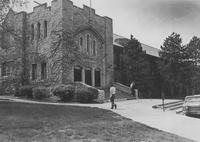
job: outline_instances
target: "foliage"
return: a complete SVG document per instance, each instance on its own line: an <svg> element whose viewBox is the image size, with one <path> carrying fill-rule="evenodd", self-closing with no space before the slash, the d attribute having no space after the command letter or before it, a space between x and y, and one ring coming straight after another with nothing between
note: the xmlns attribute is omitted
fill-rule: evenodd
<svg viewBox="0 0 200 142"><path fill-rule="evenodd" d="M32 92L33 94L33 98L36 99L40 100L46 98L50 97L49 96L49 92L47 88L42 86L38 87L33 88Z"/></svg>
<svg viewBox="0 0 200 142"><path fill-rule="evenodd" d="M179 34L175 33L172 33L171 35L166 38L161 49L160 53L161 61L159 62L159 66L160 74L162 78L162 85L165 90L163 90L171 96L169 97L184 97L187 89L189 88L191 79L193 72L193 60L190 59L190 53L188 53L188 47L183 45L182 44L182 39ZM168 92L165 91L169 90L168 91Z"/></svg>
<svg viewBox="0 0 200 142"><path fill-rule="evenodd" d="M189 58L189 59L193 64L192 68L191 66L192 71L190 79L190 84L192 85L190 85L192 89L192 94L199 93L200 93L199 89L200 87L200 81L199 83L200 77L200 69L199 65L200 61L200 38L199 38L195 36L190 40L189 44L187 44L187 51Z"/></svg>
<svg viewBox="0 0 200 142"><path fill-rule="evenodd" d="M53 95L57 96L58 97L63 101L65 102L70 101L72 100L74 96L74 90L75 92L74 87L75 86L69 85L59 84L61 85L56 86L53 91Z"/></svg>
<svg viewBox="0 0 200 142"><path fill-rule="evenodd" d="M27 4L28 2L28 0L1 0L0 3L0 25L3 23L6 16L9 10L14 8L15 7L21 7Z"/></svg>
<svg viewBox="0 0 200 142"><path fill-rule="evenodd" d="M20 84L19 83L18 79L16 78L11 77L7 77L3 78L2 76L0 87L0 95L17 95L18 93L18 89Z"/></svg>
<svg viewBox="0 0 200 142"><path fill-rule="evenodd" d="M96 88L90 87L81 87L76 90L77 100L82 103L91 103L93 100L98 98L98 90Z"/></svg>
<svg viewBox="0 0 200 142"><path fill-rule="evenodd" d="M131 38L127 43L124 48L125 48L125 51L123 57L122 72L122 76L121 74L123 81L122 79L123 84L125 84L129 86L132 81L134 81L136 84L136 88L140 90L140 92L142 92L147 95L148 94L153 91L153 88L155 88L157 78L156 75L156 71L155 71L157 67L156 62L157 59L155 57L151 57L146 54L142 49L141 43L136 39L135 38Z"/></svg>
<svg viewBox="0 0 200 142"><path fill-rule="evenodd" d="M33 90L34 86L30 85L25 85L27 86L21 86L19 89L19 95L20 97L24 97L33 98Z"/></svg>

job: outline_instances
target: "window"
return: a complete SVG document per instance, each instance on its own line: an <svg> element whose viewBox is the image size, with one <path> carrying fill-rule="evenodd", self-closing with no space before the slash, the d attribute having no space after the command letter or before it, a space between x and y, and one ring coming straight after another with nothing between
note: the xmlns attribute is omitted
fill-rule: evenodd
<svg viewBox="0 0 200 142"><path fill-rule="evenodd" d="M83 37L80 37L79 42L80 49L83 50Z"/></svg>
<svg viewBox="0 0 200 142"><path fill-rule="evenodd" d="M92 85L92 78L91 69L86 69L85 72L85 83L89 85Z"/></svg>
<svg viewBox="0 0 200 142"><path fill-rule="evenodd" d="M48 37L47 36L47 21L44 21L44 38Z"/></svg>
<svg viewBox="0 0 200 142"><path fill-rule="evenodd" d="M1 66L1 76L4 77L6 76L10 76L12 72L12 70L11 66L7 63L3 63Z"/></svg>
<svg viewBox="0 0 200 142"><path fill-rule="evenodd" d="M31 40L34 40L34 24L31 24Z"/></svg>
<svg viewBox="0 0 200 142"><path fill-rule="evenodd" d="M37 26L37 39L40 39L40 23L38 23Z"/></svg>
<svg viewBox="0 0 200 142"><path fill-rule="evenodd" d="M43 80L47 78L47 68L46 63L42 63L41 66L41 79Z"/></svg>
<svg viewBox="0 0 200 142"><path fill-rule="evenodd" d="M82 68L80 67L75 67L74 70L74 81L82 81Z"/></svg>
<svg viewBox="0 0 200 142"><path fill-rule="evenodd" d="M100 87L101 85L101 73L99 69L96 69L95 72L95 87Z"/></svg>
<svg viewBox="0 0 200 142"><path fill-rule="evenodd" d="M86 50L88 54L89 52L90 45L89 47L90 43L90 37L88 33L87 38L86 42L87 40L86 46Z"/></svg>
<svg viewBox="0 0 200 142"><path fill-rule="evenodd" d="M36 80L37 78L37 64L32 64L32 80Z"/></svg>
<svg viewBox="0 0 200 142"><path fill-rule="evenodd" d="M97 41L93 40L93 55L96 56L96 42Z"/></svg>

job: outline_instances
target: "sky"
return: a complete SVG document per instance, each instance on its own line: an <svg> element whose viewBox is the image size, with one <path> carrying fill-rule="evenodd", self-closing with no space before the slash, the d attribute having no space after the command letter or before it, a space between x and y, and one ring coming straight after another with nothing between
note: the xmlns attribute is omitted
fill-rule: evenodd
<svg viewBox="0 0 200 142"><path fill-rule="evenodd" d="M194 35L200 37L200 0L139 0L91 0L92 9L93 7L97 14L103 16L107 16L113 19L113 32L119 35L129 38L131 34L142 43L158 48L163 44L164 40L168 36L174 32L180 34L183 40L183 44L187 44ZM90 6L90 0L71 0L76 6L83 7L83 4ZM31 1L27 5L26 10L31 11L33 7L38 5L34 3L33 4L33 0L28 0ZM40 3L44 3L46 2L50 5L51 0L34 0Z"/></svg>

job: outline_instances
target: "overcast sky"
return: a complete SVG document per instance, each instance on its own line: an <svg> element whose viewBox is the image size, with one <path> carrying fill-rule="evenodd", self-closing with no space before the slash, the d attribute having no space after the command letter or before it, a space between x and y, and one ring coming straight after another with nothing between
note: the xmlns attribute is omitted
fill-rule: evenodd
<svg viewBox="0 0 200 142"><path fill-rule="evenodd" d="M92 0L92 6L96 11L97 14L103 16L107 16L113 19L113 29L114 33L124 36L129 38L131 33L141 42L160 49L160 45L162 45L165 38L171 34L172 32L176 32L180 34L183 39L183 43L187 43L194 35L200 37L200 0L140 0ZM89 0L72 0L75 5L80 7L84 4L89 6ZM30 2L27 9L32 10L32 7L37 5L32 2ZM35 0L40 3L46 2L50 4L50 0Z"/></svg>

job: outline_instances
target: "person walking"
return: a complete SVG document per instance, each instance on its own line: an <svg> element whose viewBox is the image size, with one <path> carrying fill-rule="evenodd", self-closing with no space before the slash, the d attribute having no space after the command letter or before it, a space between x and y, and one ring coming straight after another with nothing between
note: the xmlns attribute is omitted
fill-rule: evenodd
<svg viewBox="0 0 200 142"><path fill-rule="evenodd" d="M133 97L135 97L135 82L133 80L132 83L130 85L131 92Z"/></svg>
<svg viewBox="0 0 200 142"><path fill-rule="evenodd" d="M112 84L110 88L110 99L111 105L111 109L115 108L116 109L117 108L117 104L114 103L116 91L116 89L113 84Z"/></svg>

